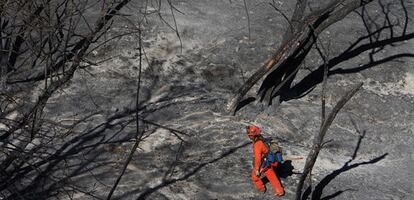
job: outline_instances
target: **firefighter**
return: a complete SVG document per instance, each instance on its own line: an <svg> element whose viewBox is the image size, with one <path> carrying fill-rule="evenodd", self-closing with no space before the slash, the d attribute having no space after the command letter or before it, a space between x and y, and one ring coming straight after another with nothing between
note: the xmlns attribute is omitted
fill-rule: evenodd
<svg viewBox="0 0 414 200"><path fill-rule="evenodd" d="M269 150L265 143L263 138L261 134L261 130L258 126L249 125L251 126L246 126L247 136L253 141L254 163L253 169L251 175L252 180L256 187L258 191L265 192L266 188L262 180L261 179L261 175L264 174L267 178L271 184L274 190L276 196L284 196L284 189L279 180L273 168L277 166L277 162L272 166L274 167L261 168L262 163L264 158L269 152Z"/></svg>

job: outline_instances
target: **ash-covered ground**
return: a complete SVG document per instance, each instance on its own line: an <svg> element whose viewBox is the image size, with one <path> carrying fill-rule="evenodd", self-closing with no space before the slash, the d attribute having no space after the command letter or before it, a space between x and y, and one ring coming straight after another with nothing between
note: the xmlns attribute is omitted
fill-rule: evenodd
<svg viewBox="0 0 414 200"><path fill-rule="evenodd" d="M268 192L264 194L258 193L251 182L252 146L245 134L244 127L250 123L262 127L265 136L278 139L287 155L306 156L310 149L313 135L319 130L321 114L321 84L308 85L301 81L323 64L317 51L312 48L292 86L303 84L311 90L305 95L270 106L256 100L243 107L233 117L224 111L227 102L248 77L275 52L289 23L264 0L247 1L248 18L242 1L217 1L189 0L185 1L171 1L177 10L172 8L180 38L169 26L176 27L168 4L163 4L162 19L156 14L148 16L143 27L143 43L145 54L142 63L142 77L139 97L141 106L145 107L142 112L141 130L145 130L143 138L116 190L113 199L278 199L272 193L270 183L267 184ZM325 139L326 143L319 156L312 172L312 193L306 197L316 199L412 199L414 195L414 140L414 75L413 60L414 40L408 37L391 45L387 44L370 58L371 50L364 51L341 62L331 69L327 84L327 107L328 113L344 93L357 83L364 82L363 88L342 109L333 123ZM80 146L106 141L92 150L77 154L70 162L77 163L76 158L91 159L84 171L71 178L70 182L82 188L71 197L75 199L88 199L105 198L117 178L134 142L136 126L133 112L128 111L135 106L139 67L139 47L137 35L131 34L114 40L88 58L96 62L111 58L94 66L87 67L77 72L71 82L51 99L46 108L46 118L57 121L77 119L94 114L73 129L82 132L89 130L90 137L81 142ZM319 37L319 43L329 48L329 57L334 58L342 54L361 37L366 37L360 44L369 43L368 33L361 17L355 11L344 19L325 30ZM396 32L401 33L405 22L404 9L409 12L406 34L413 34L414 1L404 1L404 8L400 1L374 1L365 8L372 20L382 24L386 19L383 8L388 12L390 20L399 21L401 27L396 27ZM305 161L286 162L279 173L287 194L279 199L294 199L294 193ZM128 16L130 21L120 19L114 24L107 37L121 33L134 25L134 20L140 18L133 9L141 3L132 1L131 5L121 11ZM290 17L294 7L294 1L275 1L277 6ZM249 92L245 98L256 98L259 82ZM148 5L148 11L157 9ZM317 2L311 2L313 7L317 7ZM384 39L390 32L384 31ZM60 198L69 198L64 193Z"/></svg>

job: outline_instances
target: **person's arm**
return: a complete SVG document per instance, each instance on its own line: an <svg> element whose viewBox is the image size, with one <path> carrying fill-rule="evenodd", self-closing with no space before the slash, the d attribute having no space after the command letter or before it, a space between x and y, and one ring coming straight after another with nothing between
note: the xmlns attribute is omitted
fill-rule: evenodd
<svg viewBox="0 0 414 200"><path fill-rule="evenodd" d="M262 158L262 154L263 142L259 140L260 141L256 141L253 145L254 145L254 169L257 177L258 176L260 175L260 169Z"/></svg>

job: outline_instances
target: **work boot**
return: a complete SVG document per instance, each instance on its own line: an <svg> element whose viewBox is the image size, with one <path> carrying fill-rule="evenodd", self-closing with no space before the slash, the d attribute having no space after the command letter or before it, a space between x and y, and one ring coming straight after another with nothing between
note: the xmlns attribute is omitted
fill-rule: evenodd
<svg viewBox="0 0 414 200"><path fill-rule="evenodd" d="M266 193L266 188L264 187L263 189L259 189L257 190L261 193Z"/></svg>
<svg viewBox="0 0 414 200"><path fill-rule="evenodd" d="M280 191L276 193L275 192L275 196L282 197L280 196L284 196L285 192L284 194L284 191Z"/></svg>

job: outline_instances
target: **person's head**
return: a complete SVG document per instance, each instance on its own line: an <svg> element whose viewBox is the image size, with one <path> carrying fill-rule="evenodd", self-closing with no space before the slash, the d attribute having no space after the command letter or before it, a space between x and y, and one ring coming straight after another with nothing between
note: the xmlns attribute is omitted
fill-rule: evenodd
<svg viewBox="0 0 414 200"><path fill-rule="evenodd" d="M261 129L259 127L252 125L248 125L250 126L246 126L247 135L250 139L254 139L259 136L261 136Z"/></svg>

